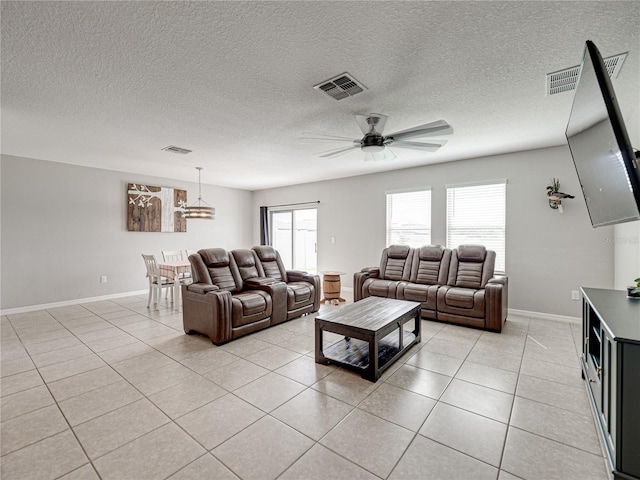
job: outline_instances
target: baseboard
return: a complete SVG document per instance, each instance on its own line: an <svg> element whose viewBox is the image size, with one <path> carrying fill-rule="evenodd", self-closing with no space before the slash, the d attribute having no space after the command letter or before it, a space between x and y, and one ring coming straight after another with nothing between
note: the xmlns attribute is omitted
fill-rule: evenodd
<svg viewBox="0 0 640 480"><path fill-rule="evenodd" d="M69 306L81 304L114 299L137 295L148 295L148 289L122 293L93 297L75 299L66 301L43 304L33 305L8 309L0 310L0 315L7 315L32 312L33 311Z"/></svg>
<svg viewBox="0 0 640 480"><path fill-rule="evenodd" d="M533 319L537 319L555 321L567 323L578 324L582 323L581 317L576 317L560 315L538 312L528 311L513 309L508 309L508 315L517 315L527 317L533 317Z"/></svg>

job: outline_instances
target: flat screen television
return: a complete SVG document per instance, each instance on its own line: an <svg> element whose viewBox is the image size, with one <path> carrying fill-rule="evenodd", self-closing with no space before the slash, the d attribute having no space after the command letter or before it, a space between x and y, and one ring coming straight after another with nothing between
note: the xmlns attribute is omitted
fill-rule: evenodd
<svg viewBox="0 0 640 480"><path fill-rule="evenodd" d="M581 70L566 131L566 136L593 227L597 227L632 221L640 220L640 176L637 159L630 142L608 73L598 49L592 41L587 41Z"/></svg>

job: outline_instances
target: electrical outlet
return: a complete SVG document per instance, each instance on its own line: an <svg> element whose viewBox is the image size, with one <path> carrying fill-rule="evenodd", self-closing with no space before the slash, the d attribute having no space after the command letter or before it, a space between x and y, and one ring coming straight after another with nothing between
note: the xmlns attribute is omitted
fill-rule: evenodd
<svg viewBox="0 0 640 480"><path fill-rule="evenodd" d="M336 238L335 240L335 236L331 236L331 238L330 239L332 244L335 244Z"/></svg>
<svg viewBox="0 0 640 480"><path fill-rule="evenodd" d="M100 283L107 283L107 277L108 276L104 275L100 277Z"/></svg>
<svg viewBox="0 0 640 480"><path fill-rule="evenodd" d="M579 291L572 291L571 294L571 299L574 300L580 300L580 295Z"/></svg>

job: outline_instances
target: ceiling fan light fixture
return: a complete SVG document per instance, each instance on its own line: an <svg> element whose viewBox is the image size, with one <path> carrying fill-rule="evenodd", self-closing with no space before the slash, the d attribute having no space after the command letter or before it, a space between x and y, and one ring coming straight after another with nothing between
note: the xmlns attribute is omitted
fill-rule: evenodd
<svg viewBox="0 0 640 480"><path fill-rule="evenodd" d="M367 153L371 153L380 152L384 150L384 145L363 145L362 147L361 145L361 150Z"/></svg>
<svg viewBox="0 0 640 480"><path fill-rule="evenodd" d="M201 173L202 167L195 167L198 171L198 175L199 195L197 201L193 205L185 207L183 215L187 219L200 219L211 220L215 219L215 208L211 207L202 199L201 192Z"/></svg>
<svg viewBox="0 0 640 480"><path fill-rule="evenodd" d="M377 118L376 121L370 123L370 132L366 134L360 142L361 146L361 150L368 153L372 153L379 152L383 151L385 146L384 141L384 137L380 133L376 132L374 128L377 123Z"/></svg>

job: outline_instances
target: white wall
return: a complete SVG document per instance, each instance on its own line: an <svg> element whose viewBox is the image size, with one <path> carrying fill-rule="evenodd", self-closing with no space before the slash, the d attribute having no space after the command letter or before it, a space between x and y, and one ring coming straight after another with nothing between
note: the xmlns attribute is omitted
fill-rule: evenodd
<svg viewBox="0 0 640 480"><path fill-rule="evenodd" d="M615 250L615 288L623 290L628 286L632 285L634 279L640 277L640 221L623 224L619 224L614 227L614 236L612 240ZM625 119L627 132L629 136L631 144L636 148L640 148L640 108L637 104L621 100L620 105L624 112L630 113ZM630 108L635 105L636 108Z"/></svg>
<svg viewBox="0 0 640 480"><path fill-rule="evenodd" d="M628 286L634 285L633 279L640 277L640 221L614 225L614 234L610 241L614 244L615 252L615 289L624 290Z"/></svg>
<svg viewBox="0 0 640 480"><path fill-rule="evenodd" d="M613 227L592 229L568 147L550 148L368 175L254 192L253 209L254 243L259 241L258 206L319 200L318 213L318 270L341 270L349 273L343 277L343 286L352 286L353 273L364 267L378 265L385 242L386 215L385 191L430 186L432 190L432 243L445 244L446 185L507 178L507 249L506 268L509 279L509 308L575 317L582 315L580 302L571 300L571 291L583 286L614 288L614 246L609 240L613 234ZM562 190L576 195L576 199L563 201L563 215L549 208L545 189L552 177L560 178ZM332 235L336 240L335 245L330 242Z"/></svg>
<svg viewBox="0 0 640 480"><path fill-rule="evenodd" d="M203 198L216 208L216 221L189 221L187 233L143 233L126 231L126 183L133 182L187 189L190 204L197 198L197 184L3 155L0 160L1 192L1 278L0 289L2 310L147 289L140 253L152 253L158 256L163 249L194 249L218 246L229 249L247 247L259 243L258 206L318 200L318 270L339 269L349 273L343 277L343 285L352 286L352 274L366 266L377 265L385 242L385 191L428 186L432 186L432 242L445 243L445 184L507 178L507 270L510 280L510 308L580 317L580 302L570 301L570 292L581 286L614 288L614 264L616 269L616 288L623 288L639 269L638 223L595 229L591 227L567 147L538 150L254 192L203 185ZM549 209L544 190L551 177L559 177L564 191L575 194L577 199L564 202L564 215ZM108 275L108 284L99 284L100 275ZM632 242L620 242L615 238L631 238ZM634 254L635 263L627 261Z"/></svg>
<svg viewBox="0 0 640 480"><path fill-rule="evenodd" d="M188 191L188 203L194 203L198 194L197 182L192 183L3 155L1 159L1 309L7 309L143 290L148 288L141 253L151 253L161 258L161 250L196 249L216 246L230 248L251 247L253 228L250 212L252 195L250 191L202 185L203 199L216 208L216 219L212 221L189 220L186 233L148 233L127 231L127 183L131 182L184 189ZM98 282L103 274L109 279L105 285Z"/></svg>

